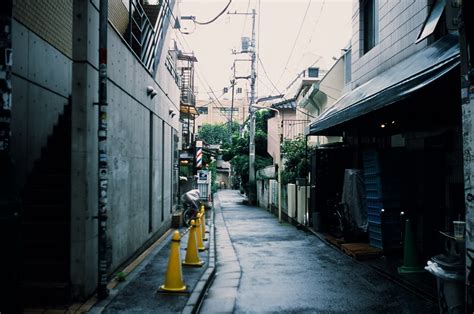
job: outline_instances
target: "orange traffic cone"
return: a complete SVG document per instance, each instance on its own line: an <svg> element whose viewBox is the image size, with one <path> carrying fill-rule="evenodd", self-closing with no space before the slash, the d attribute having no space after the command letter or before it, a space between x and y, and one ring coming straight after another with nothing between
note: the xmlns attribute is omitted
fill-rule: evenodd
<svg viewBox="0 0 474 314"><path fill-rule="evenodd" d="M205 213L204 206L202 206L200 211L201 215L201 231L202 237L204 241L207 241L206 234L205 217Z"/></svg>
<svg viewBox="0 0 474 314"><path fill-rule="evenodd" d="M183 281L181 264L180 261L180 235L178 231L175 231L173 234L171 246L171 250L168 262L167 273L166 271L165 282L162 286L160 286L159 290L169 292L182 292L186 291L186 286Z"/></svg>
<svg viewBox="0 0 474 314"><path fill-rule="evenodd" d="M203 266L204 262L200 260L200 258L198 252L197 244L197 240L196 236L197 228L195 220L191 220L191 228L189 234L185 260L183 261L183 265L188 266L192 266L199 267Z"/></svg>
<svg viewBox="0 0 474 314"><path fill-rule="evenodd" d="M199 212L197 215L197 219L196 223L197 229L196 235L198 250L201 251L205 251L206 249L203 242L201 224L201 215Z"/></svg>

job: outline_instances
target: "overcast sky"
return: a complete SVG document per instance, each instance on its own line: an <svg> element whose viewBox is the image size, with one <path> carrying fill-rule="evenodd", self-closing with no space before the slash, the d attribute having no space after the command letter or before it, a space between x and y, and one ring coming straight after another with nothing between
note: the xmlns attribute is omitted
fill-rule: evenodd
<svg viewBox="0 0 474 314"><path fill-rule="evenodd" d="M252 16L226 14L235 12L242 13L256 11L256 27L258 55L269 77L265 73L259 61L258 63L257 96L264 96L277 94L271 83L275 84L279 92L283 92L290 82L306 67L316 62L316 66L328 69L333 63L333 57L339 57L342 49L346 47L349 42L351 34L351 0L233 0L228 9L219 19L208 25L194 25L187 20L182 20L182 32L189 32L188 36L181 33L178 38L187 52L191 49L198 59L198 69L197 82L199 90L199 98L207 99L211 89L215 91L215 96L221 96L223 87L230 86L233 59L249 59L249 54L233 55L232 50L241 50L241 36L251 37L252 23ZM215 17L227 4L228 0L181 0L179 5L182 16L195 16L197 21L206 22ZM250 62L237 62L237 76L245 76L250 74ZM297 40L298 32L303 21L303 25Z"/></svg>

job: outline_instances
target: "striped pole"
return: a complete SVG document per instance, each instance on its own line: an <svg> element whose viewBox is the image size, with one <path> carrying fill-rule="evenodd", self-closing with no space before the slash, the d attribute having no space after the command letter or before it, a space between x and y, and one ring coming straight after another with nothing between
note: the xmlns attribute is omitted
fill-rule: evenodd
<svg viewBox="0 0 474 314"><path fill-rule="evenodd" d="M197 169L201 169L202 167L202 148L197 148L196 155L196 167Z"/></svg>

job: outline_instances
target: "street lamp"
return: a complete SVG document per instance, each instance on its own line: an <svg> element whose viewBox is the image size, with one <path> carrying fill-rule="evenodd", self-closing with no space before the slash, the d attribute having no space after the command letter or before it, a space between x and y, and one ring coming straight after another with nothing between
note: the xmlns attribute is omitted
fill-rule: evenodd
<svg viewBox="0 0 474 314"><path fill-rule="evenodd" d="M281 179L281 167L282 169L281 160L281 153L280 151L281 147L282 133L283 135L282 128L282 121L280 113L281 112L277 109L269 107L260 106L253 104L251 109L256 109L255 111L264 109L273 111L277 113L278 125L278 148L279 146L278 153L277 161L278 167L277 175L278 179L278 219L280 224L282 221L281 217L282 213L281 206L281 188L282 184Z"/></svg>

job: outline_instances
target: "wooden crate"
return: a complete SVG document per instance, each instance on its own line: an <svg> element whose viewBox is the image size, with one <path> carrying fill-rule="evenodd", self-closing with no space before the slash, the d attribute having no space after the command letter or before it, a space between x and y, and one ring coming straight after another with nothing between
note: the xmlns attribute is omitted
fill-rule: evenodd
<svg viewBox="0 0 474 314"><path fill-rule="evenodd" d="M344 243L346 244L341 244L341 248L343 252L357 260L361 260L380 257L379 256L382 254L382 250L371 246L367 243Z"/></svg>
<svg viewBox="0 0 474 314"><path fill-rule="evenodd" d="M329 234L325 234L325 240L327 241L338 248L341 248L341 244L345 243L344 238L337 238Z"/></svg>

